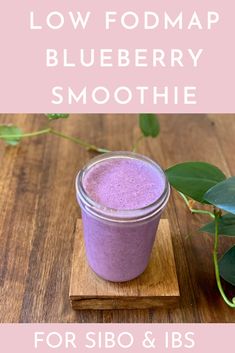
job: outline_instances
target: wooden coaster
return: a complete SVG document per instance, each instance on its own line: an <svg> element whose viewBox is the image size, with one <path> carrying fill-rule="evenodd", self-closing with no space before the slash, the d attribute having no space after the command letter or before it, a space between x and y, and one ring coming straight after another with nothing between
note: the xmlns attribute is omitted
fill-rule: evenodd
<svg viewBox="0 0 235 353"><path fill-rule="evenodd" d="M86 259L84 245L82 230L82 223L79 218L77 225L74 249L71 278L70 287L70 299L72 308L76 310L87 309L97 309L101 310L108 309L141 309L161 307L170 307L177 304L180 295L177 276L169 224L168 220L162 219L159 226L157 235L149 265L145 272L138 278L128 282L120 283L115 283L103 280L94 273L89 266Z"/></svg>

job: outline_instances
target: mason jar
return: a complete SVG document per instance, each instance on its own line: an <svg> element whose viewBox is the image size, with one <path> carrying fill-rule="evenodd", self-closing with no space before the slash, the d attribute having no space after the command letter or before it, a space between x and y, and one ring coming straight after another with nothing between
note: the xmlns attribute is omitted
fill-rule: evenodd
<svg viewBox="0 0 235 353"><path fill-rule="evenodd" d="M148 265L159 223L162 213L168 201L170 194L170 188L165 173L159 165L145 156L130 152L109 152L90 160L78 174L76 178L76 196L81 209L85 244L87 260L93 271L99 276L106 280L116 282L122 282L131 280L143 273ZM128 161L128 166L132 163L142 163L147 168L151 168L152 174L156 173L156 177L162 188L158 198L143 207L138 207L138 198L134 201L136 207L131 209L111 208L96 200L87 190L85 182L92 173L94 174L90 179L96 188L99 181L96 177L94 172L98 167L102 169L102 162L106 169L109 164L111 167L110 174L117 161ZM108 190L114 187L108 184L113 181L107 177L106 185L102 185ZM115 198L119 197L118 193L117 195L110 195ZM142 198L144 195L144 188L142 192ZM128 179L128 170L126 176Z"/></svg>

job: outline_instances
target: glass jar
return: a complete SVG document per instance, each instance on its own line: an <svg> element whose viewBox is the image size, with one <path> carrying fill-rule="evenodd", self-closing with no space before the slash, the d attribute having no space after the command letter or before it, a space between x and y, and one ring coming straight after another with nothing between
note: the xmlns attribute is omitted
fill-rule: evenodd
<svg viewBox="0 0 235 353"><path fill-rule="evenodd" d="M76 180L76 193L78 202L81 208L86 251L88 263L95 273L104 279L115 282L124 282L135 278L144 272L148 264L155 239L157 228L163 211L168 201L170 194L170 188L165 174L158 164L146 157L132 152L110 152L97 157L91 160L78 174ZM145 207L136 209L126 210L112 209L99 204L90 198L84 187L84 178L89 171L98 163L109 160L121 159L119 158L125 158L143 161L147 163L156 170L162 179L164 186L164 190L159 198L154 202Z"/></svg>

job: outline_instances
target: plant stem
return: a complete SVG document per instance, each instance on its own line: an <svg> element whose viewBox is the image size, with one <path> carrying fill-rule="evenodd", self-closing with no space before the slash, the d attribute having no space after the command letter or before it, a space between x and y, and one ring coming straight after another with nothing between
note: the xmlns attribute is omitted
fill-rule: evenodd
<svg viewBox="0 0 235 353"><path fill-rule="evenodd" d="M88 150L88 151L92 151L100 153L105 153L110 152L109 150L102 148L100 148L76 137L76 138L71 136L65 135L66 134L60 132L53 129L50 129L50 133L54 135L58 136L71 141L80 145Z"/></svg>
<svg viewBox="0 0 235 353"><path fill-rule="evenodd" d="M208 214L209 215L215 220L215 236L213 253L213 257L217 286L222 297L225 302L229 307L234 308L235 308L235 296L232 300L232 301L228 299L223 289L221 282L219 269L218 258L219 237L219 220L221 216L220 211L219 212L215 210L214 213L204 210L197 210L192 208L188 199L183 193L179 192L178 192L181 196L192 213Z"/></svg>
<svg viewBox="0 0 235 353"><path fill-rule="evenodd" d="M208 215L212 218L215 219L215 215L211 212L206 210L196 209L192 208L190 205L190 203L188 199L183 193L179 192L178 192L185 202L187 206L192 214L204 214Z"/></svg>
<svg viewBox="0 0 235 353"><path fill-rule="evenodd" d="M132 151L132 152L136 152L139 144L145 137L144 135L141 135L137 140L133 146Z"/></svg>
<svg viewBox="0 0 235 353"><path fill-rule="evenodd" d="M182 193L178 191L178 193L183 199L188 207L189 209L190 207L190 206L188 198Z"/></svg>
<svg viewBox="0 0 235 353"><path fill-rule="evenodd" d="M28 138L35 137L41 135L48 134L52 134L63 138L71 141L80 145L85 148L89 151L93 151L99 153L104 153L109 152L109 150L102 148L100 148L85 141L81 140L81 139L66 135L65 134L55 130L51 128L46 128L48 129L45 129L33 132L23 134L19 135L1 135L0 138L1 139L19 138Z"/></svg>
<svg viewBox="0 0 235 353"><path fill-rule="evenodd" d="M213 219L215 218L212 212L205 210L199 210L191 208L190 211L194 214L206 214L213 218Z"/></svg>
<svg viewBox="0 0 235 353"><path fill-rule="evenodd" d="M219 237L219 222L220 216L216 211L215 214L215 238L214 245L213 256L215 272L216 279L217 285L218 288L222 297L226 304L232 308L235 308L235 296L232 301L229 300L226 295L223 289L221 282L219 269L218 258Z"/></svg>
<svg viewBox="0 0 235 353"><path fill-rule="evenodd" d="M18 135L2 135L1 134L0 139L10 139L15 137L16 138L26 138L35 137L41 135L47 134L51 132L51 129L50 128L46 128L48 129L41 130L34 132L27 133Z"/></svg>

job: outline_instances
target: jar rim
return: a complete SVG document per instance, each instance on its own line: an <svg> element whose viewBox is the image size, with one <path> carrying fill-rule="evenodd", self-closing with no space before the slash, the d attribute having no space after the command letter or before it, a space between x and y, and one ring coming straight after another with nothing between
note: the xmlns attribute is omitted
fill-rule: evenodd
<svg viewBox="0 0 235 353"><path fill-rule="evenodd" d="M157 214L163 210L167 203L170 195L170 188L169 183L165 174L162 168L156 162L149 158L143 155L134 152L120 151L116 151L114 152L108 152L100 156L94 158L89 161L77 174L75 183L77 195L82 206L89 212L95 216L102 219L110 221L122 222L138 221L147 219ZM162 176L165 184L164 189L160 197L150 204L141 208L133 209L125 209L123 210L112 208L107 207L98 203L92 199L86 191L83 184L83 179L86 173L93 167L97 164L107 160L115 159L119 159L121 158L140 160L149 164L159 171Z"/></svg>

